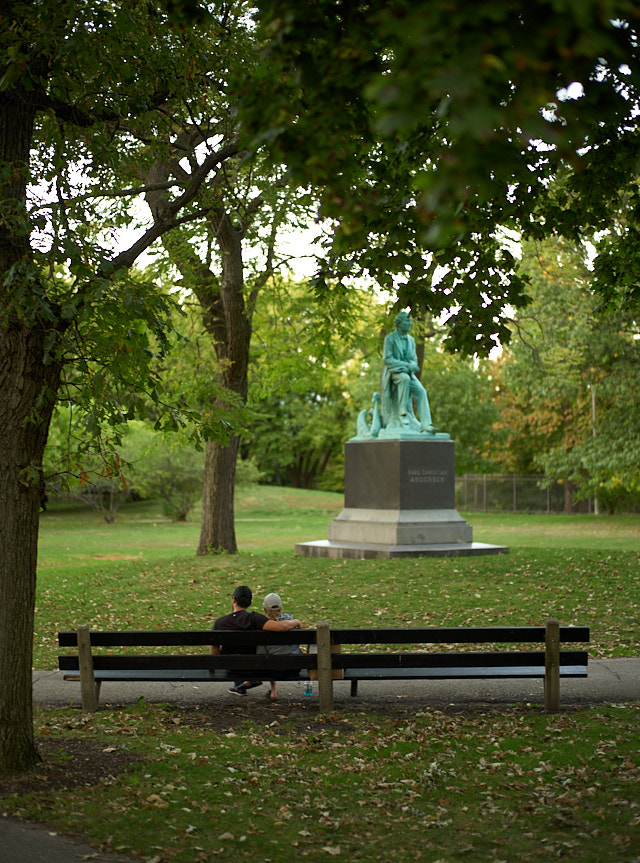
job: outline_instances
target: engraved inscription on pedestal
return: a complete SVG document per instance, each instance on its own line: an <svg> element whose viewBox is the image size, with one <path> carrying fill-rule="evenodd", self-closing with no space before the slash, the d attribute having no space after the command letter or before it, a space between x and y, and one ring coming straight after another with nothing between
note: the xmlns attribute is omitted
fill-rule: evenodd
<svg viewBox="0 0 640 863"><path fill-rule="evenodd" d="M407 472L407 481L413 483L445 483L448 478L448 471L444 470L431 469L409 468Z"/></svg>
<svg viewBox="0 0 640 863"><path fill-rule="evenodd" d="M374 440L370 441L349 441L345 446L345 508L360 507L370 509L455 509L455 469L453 441L422 441Z"/></svg>

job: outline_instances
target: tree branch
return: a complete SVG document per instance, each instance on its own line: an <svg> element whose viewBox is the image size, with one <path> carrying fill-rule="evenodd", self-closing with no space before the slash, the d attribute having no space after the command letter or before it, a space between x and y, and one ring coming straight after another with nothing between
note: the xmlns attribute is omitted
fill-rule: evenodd
<svg viewBox="0 0 640 863"><path fill-rule="evenodd" d="M156 219L153 224L131 247L112 259L111 264L114 270L131 267L136 259L164 234L180 225L208 215L213 207L201 208L182 217L177 217L178 213L193 201L207 176L217 165L238 153L239 149L237 142L233 142L220 150L210 154L206 157L203 163L193 175L181 196L167 204L163 209L162 216Z"/></svg>
<svg viewBox="0 0 640 863"><path fill-rule="evenodd" d="M73 104L68 103L58 98L53 97L42 91L37 94L36 101L37 108L42 111L52 111L59 120L81 128L88 128L99 123L113 123L118 124L122 119L122 113L100 106L89 110ZM164 88L148 96L146 110L155 110L170 100L171 94L168 88Z"/></svg>
<svg viewBox="0 0 640 863"><path fill-rule="evenodd" d="M179 218L175 218L170 221L165 220L156 222L131 246L109 261L114 270L126 269L132 266L140 255L145 251L158 239L171 230L195 220L208 216L213 207L205 207L185 215Z"/></svg>

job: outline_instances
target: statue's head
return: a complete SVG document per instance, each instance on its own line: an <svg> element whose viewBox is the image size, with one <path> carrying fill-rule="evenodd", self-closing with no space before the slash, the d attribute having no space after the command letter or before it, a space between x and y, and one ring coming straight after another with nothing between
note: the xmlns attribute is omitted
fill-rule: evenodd
<svg viewBox="0 0 640 863"><path fill-rule="evenodd" d="M411 316L409 312L405 311L401 311L396 315L394 323L397 328L404 332L408 332L411 327L412 323Z"/></svg>

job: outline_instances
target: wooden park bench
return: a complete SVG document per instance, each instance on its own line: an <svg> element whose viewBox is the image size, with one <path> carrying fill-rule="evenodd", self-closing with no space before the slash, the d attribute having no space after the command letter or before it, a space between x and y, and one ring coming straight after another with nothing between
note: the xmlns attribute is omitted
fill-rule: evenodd
<svg viewBox="0 0 640 863"><path fill-rule="evenodd" d="M217 655L209 654L211 644L219 644L228 649L264 644L316 644L316 630L308 630L283 633L254 631L242 632L204 630L200 631L91 631L84 625L76 631L58 633L59 647L77 647L77 653L58 656L58 663L65 680L80 681L83 710L92 711L97 710L101 684L107 681L165 681L224 682L229 684L239 680L310 680L309 670L316 668L317 658L315 654L291 655L241 654L225 653ZM166 652L171 647L200 648L199 652ZM162 652L130 653L132 648L163 648ZM102 653L99 648L108 648L117 652Z"/></svg>
<svg viewBox="0 0 640 863"><path fill-rule="evenodd" d="M64 679L80 681L83 710L97 710L101 683L107 681L204 681L229 683L235 680L318 680L320 712L333 710L333 686L336 679L351 681L351 696L357 695L358 681L405 680L537 678L544 680L544 703L547 711L558 711L560 702L559 678L587 677L588 655L586 650L560 650L561 643L588 643L590 628L582 626L559 626L557 619L550 619L545 626L413 628L359 628L331 629L328 622L318 622L317 629L281 633L267 632L145 631L101 632L80 626L77 631L57 633L60 648L75 647L78 652L59 656L59 667L64 673ZM296 643L311 646L304 655L226 654L211 655L208 648L213 642L231 650L240 645ZM426 645L491 646L491 650L459 649L434 652L415 648ZM197 653L166 653L168 647L203 648ZM360 645L360 652L343 652L346 645ZM144 653L122 652L140 647L155 649ZM96 652L94 648L117 648L117 653ZM520 645L541 645L542 650L521 649ZM413 650L397 651L397 645L413 645ZM518 645L518 649L506 649L498 645Z"/></svg>

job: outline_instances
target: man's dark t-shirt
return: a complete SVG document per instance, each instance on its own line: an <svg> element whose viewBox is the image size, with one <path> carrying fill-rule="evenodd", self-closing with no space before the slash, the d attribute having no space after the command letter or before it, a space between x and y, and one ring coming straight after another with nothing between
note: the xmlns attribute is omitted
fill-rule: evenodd
<svg viewBox="0 0 640 863"><path fill-rule="evenodd" d="M264 615L257 612L250 612L246 610L242 610L225 615L217 619L214 623L213 630L230 630L235 631L262 630L269 619ZM221 653L251 654L255 654L257 646L239 646L233 649L233 651L223 648Z"/></svg>

